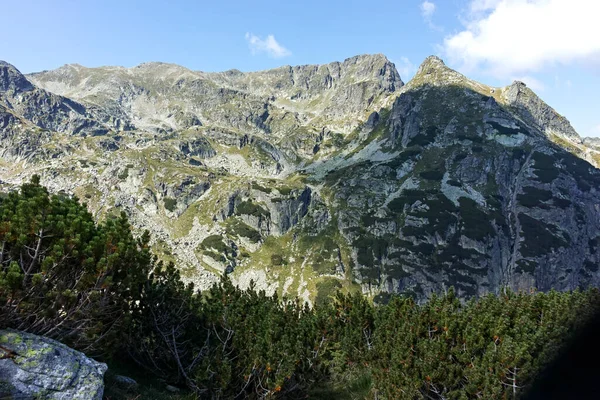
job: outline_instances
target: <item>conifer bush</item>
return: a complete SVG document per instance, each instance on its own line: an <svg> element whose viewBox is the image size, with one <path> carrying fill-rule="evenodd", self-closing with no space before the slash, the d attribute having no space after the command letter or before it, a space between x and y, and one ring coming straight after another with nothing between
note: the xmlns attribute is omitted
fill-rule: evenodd
<svg viewBox="0 0 600 400"><path fill-rule="evenodd" d="M148 248L149 234L135 239L125 215L96 225L92 216L76 199L63 196L50 196L47 190L40 185L39 177L34 176L30 183L23 184L19 192L13 192L0 200L0 325L52 337L92 354L109 354L123 338L132 319L131 305L140 299L141 287L148 277L153 260Z"/></svg>
<svg viewBox="0 0 600 400"><path fill-rule="evenodd" d="M545 366L599 309L600 295L596 289L563 293L514 293L509 291L466 301L457 297L453 289L418 305L411 297L378 296L388 302L377 306L361 294L322 294L313 309L295 299L278 298L250 288L242 291L227 278L202 293L192 285L184 283L175 264L159 262L149 251L150 234L135 238L125 215L97 223L77 198L51 196L36 177L16 191L0 198L0 328L13 328L53 337L92 356L107 360L135 362L140 368L174 385L185 386L198 398L331 398L336 392L342 399L359 395L379 399L439 399L520 398Z"/></svg>

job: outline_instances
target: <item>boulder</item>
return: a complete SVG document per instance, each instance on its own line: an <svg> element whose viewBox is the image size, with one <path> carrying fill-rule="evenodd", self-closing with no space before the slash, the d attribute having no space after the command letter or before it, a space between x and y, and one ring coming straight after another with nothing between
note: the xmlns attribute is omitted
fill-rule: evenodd
<svg viewBox="0 0 600 400"><path fill-rule="evenodd" d="M48 338L14 330L0 330L0 399L9 398L32 398L69 400L73 399L90 400L98 400L102 399L104 388L104 374L108 366L87 357L82 353L72 349L63 344Z"/></svg>

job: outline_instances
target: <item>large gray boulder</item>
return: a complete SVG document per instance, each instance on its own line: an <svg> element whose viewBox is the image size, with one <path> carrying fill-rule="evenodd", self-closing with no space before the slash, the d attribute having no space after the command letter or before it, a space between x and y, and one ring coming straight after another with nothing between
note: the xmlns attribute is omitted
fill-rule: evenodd
<svg viewBox="0 0 600 400"><path fill-rule="evenodd" d="M69 400L73 399L90 400L102 399L104 387L103 377L107 368L106 364L97 362L55 340L23 332L10 330L0 330L0 399L10 398L23 399L52 399Z"/></svg>

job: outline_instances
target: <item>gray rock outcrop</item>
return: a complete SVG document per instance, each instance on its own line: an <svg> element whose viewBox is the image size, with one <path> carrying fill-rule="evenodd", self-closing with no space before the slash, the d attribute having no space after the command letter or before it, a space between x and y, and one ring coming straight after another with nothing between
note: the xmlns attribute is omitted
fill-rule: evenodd
<svg viewBox="0 0 600 400"><path fill-rule="evenodd" d="M55 340L23 332L8 330L0 330L0 398L32 399L75 400L101 400L104 388L103 376L107 368L106 364L97 362Z"/></svg>

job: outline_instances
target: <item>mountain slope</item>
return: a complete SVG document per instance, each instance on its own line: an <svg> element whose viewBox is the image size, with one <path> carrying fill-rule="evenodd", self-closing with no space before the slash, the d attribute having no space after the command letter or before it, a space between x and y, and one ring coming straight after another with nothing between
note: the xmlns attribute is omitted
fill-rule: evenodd
<svg viewBox="0 0 600 400"><path fill-rule="evenodd" d="M106 134L113 126L120 123L101 110L94 110L72 100L49 92L32 85L18 70L8 63L0 61L0 101L4 107L13 110L21 116L42 129L59 132L66 132L70 134L82 134L99 135Z"/></svg>
<svg viewBox="0 0 600 400"><path fill-rule="evenodd" d="M473 84L435 59L428 59L402 92L380 125L382 136L379 142L385 157L367 157L341 171L332 170L326 177L328 190L335 194L338 227L352 247L355 257L355 274L365 290L380 291L413 291L422 297L453 285L464 295L480 294L506 286L521 289L568 289L577 286L598 285L596 244L598 237L596 205L600 199L596 190L600 181L598 170L548 140L547 131L566 136L573 133L569 125L538 125L527 106L515 107L510 93L521 83L493 93L481 85ZM554 118L546 105L544 119Z"/></svg>
<svg viewBox="0 0 600 400"><path fill-rule="evenodd" d="M119 210L127 212L137 228L151 229L155 250L164 259L177 261L187 278L205 287L226 271L242 287L254 280L259 288L320 301L337 286L381 296L387 292L406 292L422 299L453 284L462 296L495 292L506 285L519 289L566 289L600 283L598 269L599 170L571 153L594 162L598 150L579 137L568 122L519 81L505 88L493 88L477 83L446 67L438 57L429 57L405 86L393 65L382 55L364 56L320 66L282 67L271 71L204 73L169 64L150 63L131 68L114 67L90 68L74 65L25 76L6 63L0 78L0 127L3 137L0 176L8 189L38 172L50 188L84 197L99 219Z"/></svg>

